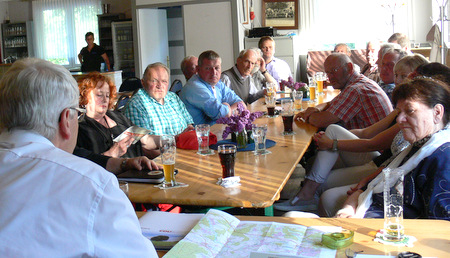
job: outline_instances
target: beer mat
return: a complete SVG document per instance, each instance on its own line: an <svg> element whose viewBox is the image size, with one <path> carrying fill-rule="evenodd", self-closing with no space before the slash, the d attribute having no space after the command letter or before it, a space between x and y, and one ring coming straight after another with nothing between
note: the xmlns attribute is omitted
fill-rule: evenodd
<svg viewBox="0 0 450 258"><path fill-rule="evenodd" d="M219 178L218 179L217 184L223 186L221 187L227 188L231 187L240 186L240 177L238 176L233 176L235 177Z"/></svg>
<svg viewBox="0 0 450 258"><path fill-rule="evenodd" d="M237 143L233 142L229 139L225 139L227 140L222 140L217 142L216 144L210 145L210 149L217 150L218 150L218 146L224 144L232 144L237 145ZM246 148L238 148L237 151L239 152L250 151L254 151L255 149L255 143L249 143ZM276 142L272 140L266 139L266 149L270 148L276 145Z"/></svg>
<svg viewBox="0 0 450 258"><path fill-rule="evenodd" d="M163 184L154 185L154 187L156 187L163 190L177 188L184 187L188 187L189 185L184 183L178 182L177 183L175 186L166 186Z"/></svg>
<svg viewBox="0 0 450 258"><path fill-rule="evenodd" d="M154 170L144 169L142 170L129 170L124 172L117 175L118 180L122 181L140 183L149 183L158 184L164 181L164 175L162 170ZM176 168L174 171L175 175L179 172Z"/></svg>
<svg viewBox="0 0 450 258"><path fill-rule="evenodd" d="M413 243L418 240L413 236L404 235L404 238L400 241L391 241L384 238L383 235L384 229L380 229L376 234L374 241L377 242L388 245L399 246L413 247Z"/></svg>

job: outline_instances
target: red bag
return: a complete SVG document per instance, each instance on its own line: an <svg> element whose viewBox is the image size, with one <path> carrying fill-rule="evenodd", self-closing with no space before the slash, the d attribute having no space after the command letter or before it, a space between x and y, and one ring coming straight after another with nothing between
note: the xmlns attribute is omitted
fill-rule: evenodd
<svg viewBox="0 0 450 258"><path fill-rule="evenodd" d="M179 135L177 141L176 139L177 148L184 149L198 150L198 143L196 134L195 130L190 130ZM217 137L214 133L210 133L209 138L209 143L210 145L218 143L217 142Z"/></svg>

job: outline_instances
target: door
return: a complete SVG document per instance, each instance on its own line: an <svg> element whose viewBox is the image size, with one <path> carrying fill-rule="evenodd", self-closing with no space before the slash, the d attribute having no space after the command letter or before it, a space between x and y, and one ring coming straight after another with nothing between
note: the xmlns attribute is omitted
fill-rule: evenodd
<svg viewBox="0 0 450 258"><path fill-rule="evenodd" d="M168 40L167 17L166 10L158 9L149 9L136 9L137 39L135 45L136 52L135 55L135 60L137 60L136 71L136 77L141 78L146 67L151 63L160 62L168 66L169 66L169 51Z"/></svg>

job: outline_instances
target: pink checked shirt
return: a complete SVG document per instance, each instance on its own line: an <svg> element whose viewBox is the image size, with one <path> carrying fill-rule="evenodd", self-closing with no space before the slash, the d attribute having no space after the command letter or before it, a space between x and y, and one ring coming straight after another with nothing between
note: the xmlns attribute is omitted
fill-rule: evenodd
<svg viewBox="0 0 450 258"><path fill-rule="evenodd" d="M393 109L390 101L388 97L385 93L375 82L360 74L353 74L349 80L349 82L339 95L331 101L327 111L338 117L343 122L343 126L348 129L358 129L367 127L386 117Z"/></svg>

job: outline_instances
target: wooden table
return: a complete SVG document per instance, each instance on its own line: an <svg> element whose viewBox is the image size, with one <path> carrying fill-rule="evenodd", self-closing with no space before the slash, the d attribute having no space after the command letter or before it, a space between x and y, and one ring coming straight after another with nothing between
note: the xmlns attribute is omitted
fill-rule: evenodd
<svg viewBox="0 0 450 258"><path fill-rule="evenodd" d="M269 216L272 204L279 199L280 193L301 158L307 149L311 141L311 136L318 130L313 126L297 121L293 127L296 134L291 136L282 136L283 125L281 116L274 118L260 118L255 121L256 124L268 124L267 139L274 140L277 144L269 149L273 154L261 156L254 156L253 152L238 152L236 156L235 175L241 177L241 187L225 188L216 184L221 174L220 160L217 154L209 156L201 156L196 154L196 150L187 150L177 149L177 158L175 167L179 170L176 180L190 185L188 187L163 190L154 187L154 185L133 183L129 183L129 197L131 201L143 203L167 203L179 205L212 206L224 206L254 208L269 208ZM265 110L264 100L260 99L248 108L253 111L260 110ZM211 131L221 139L224 125L213 125ZM327 101L338 94L338 90L322 97L318 102ZM304 107L309 104L305 102Z"/></svg>
<svg viewBox="0 0 450 258"><path fill-rule="evenodd" d="M275 217L251 216L236 216L239 220L258 221L273 221L283 223L298 224L306 226L339 226L345 229L354 231L354 240L353 244L347 247L355 251L363 251L362 254L386 255L396 256L400 252L408 251L417 253L425 257L450 257L450 222L442 220L414 219L404 219L405 234L418 238L413 247L398 247L379 243L373 241L376 231L383 228L383 219L354 219L332 218L297 218ZM337 251L336 257L345 257L345 248ZM158 251L160 257L166 253ZM142 216L145 213L137 213L138 217Z"/></svg>

